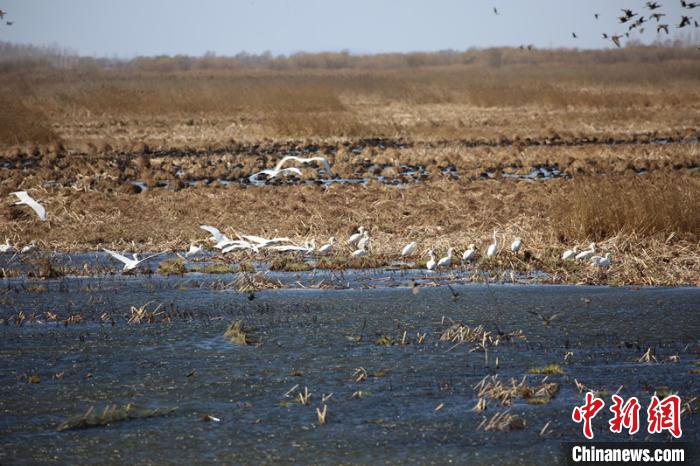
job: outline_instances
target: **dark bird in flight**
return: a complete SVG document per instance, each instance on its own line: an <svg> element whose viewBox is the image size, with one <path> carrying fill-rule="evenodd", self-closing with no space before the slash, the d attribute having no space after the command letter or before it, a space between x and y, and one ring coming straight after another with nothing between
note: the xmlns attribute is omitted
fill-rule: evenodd
<svg viewBox="0 0 700 466"><path fill-rule="evenodd" d="M666 14L660 13L656 13L651 15L651 18L656 19L658 23L659 22L661 17L666 16Z"/></svg>
<svg viewBox="0 0 700 466"><path fill-rule="evenodd" d="M694 21L694 27L696 27L696 28L700 27L699 23L697 22L699 21Z"/></svg>
<svg viewBox="0 0 700 466"><path fill-rule="evenodd" d="M633 10L627 9L621 9L622 12L626 14L625 15L628 19L633 17L637 15L638 14L631 11Z"/></svg>
<svg viewBox="0 0 700 466"><path fill-rule="evenodd" d="M14 21L7 21L6 24L8 26L12 26L14 23Z"/></svg>
<svg viewBox="0 0 700 466"><path fill-rule="evenodd" d="M595 13L594 16L596 20L599 18L599 14L597 13Z"/></svg>
<svg viewBox="0 0 700 466"><path fill-rule="evenodd" d="M691 24L690 22L690 18L687 16L682 16L681 21L678 27L678 28L682 28L686 26Z"/></svg>
<svg viewBox="0 0 700 466"><path fill-rule="evenodd" d="M694 3L689 3L682 0L681 1L682 6L688 9L693 9L699 6L700 6L700 4Z"/></svg>
<svg viewBox="0 0 700 466"><path fill-rule="evenodd" d="M646 2L646 7L651 10L657 9L661 7L661 6L659 3L655 2Z"/></svg>
<svg viewBox="0 0 700 466"><path fill-rule="evenodd" d="M623 37L620 35L615 35L611 37L612 42L619 48L619 47L621 47L620 39Z"/></svg>
<svg viewBox="0 0 700 466"><path fill-rule="evenodd" d="M493 11L495 15L499 15L499 13L496 7L493 7Z"/></svg>
<svg viewBox="0 0 700 466"><path fill-rule="evenodd" d="M662 25L658 25L656 29L657 29L657 33L660 33L661 30L663 30L667 33L665 34L669 34L668 27L669 27L668 24L660 24Z"/></svg>
<svg viewBox="0 0 700 466"><path fill-rule="evenodd" d="M578 37L575 32L572 32L572 37L575 39L579 38Z"/></svg>
<svg viewBox="0 0 700 466"><path fill-rule="evenodd" d="M604 39L608 39L609 38L607 34L608 33L602 33L602 36Z"/></svg>
<svg viewBox="0 0 700 466"><path fill-rule="evenodd" d="M549 326L550 323L559 316L561 315L559 314L554 314L550 316L546 316L542 314L535 311L532 311L528 310L529 313L539 317L543 322L544 326Z"/></svg>

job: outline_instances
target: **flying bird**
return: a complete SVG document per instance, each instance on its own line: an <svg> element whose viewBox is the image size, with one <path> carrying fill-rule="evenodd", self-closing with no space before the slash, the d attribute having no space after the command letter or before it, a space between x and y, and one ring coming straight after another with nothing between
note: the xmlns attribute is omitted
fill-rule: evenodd
<svg viewBox="0 0 700 466"><path fill-rule="evenodd" d="M203 251L203 247L194 243L191 243L189 249L185 254L185 257L188 257L196 255Z"/></svg>
<svg viewBox="0 0 700 466"><path fill-rule="evenodd" d="M40 203L35 200L25 191L23 191L10 193L15 195L19 200L15 205L19 205L24 204L32 208L36 212L38 216L41 221L46 221L47 217L45 209Z"/></svg>
<svg viewBox="0 0 700 466"><path fill-rule="evenodd" d="M12 26L14 23L14 21L7 21L6 24L8 26Z"/></svg>
<svg viewBox="0 0 700 466"><path fill-rule="evenodd" d="M572 37L575 39L579 38L578 37L575 32L572 32Z"/></svg>
<svg viewBox="0 0 700 466"><path fill-rule="evenodd" d="M660 13L655 13L650 16L650 17L654 19L658 22L659 22L661 17L666 16L666 14Z"/></svg>
<svg viewBox="0 0 700 466"><path fill-rule="evenodd" d="M669 25L667 24L659 24L656 29L658 34L662 30L664 30L666 34L669 34L669 30L668 29Z"/></svg>
<svg viewBox="0 0 700 466"><path fill-rule="evenodd" d="M621 47L620 39L623 37L620 35L615 35L611 37L612 42L619 48L619 47Z"/></svg>
<svg viewBox="0 0 700 466"><path fill-rule="evenodd" d="M545 316L545 315L535 311L528 310L528 313L538 316L542 321L544 325L545 326L549 326L550 323L555 319L561 315L559 314L554 314L550 316Z"/></svg>
<svg viewBox="0 0 700 466"><path fill-rule="evenodd" d="M200 228L208 232L212 235L209 239L216 243L215 248L220 249L227 245L232 243L233 241L225 235L221 233L218 229L212 226L208 225L200 225Z"/></svg>
<svg viewBox="0 0 700 466"><path fill-rule="evenodd" d="M142 259L139 259L136 253L132 253L133 259L127 257L116 252L109 250L103 248L103 250L109 254L114 258L118 260L124 264L123 270L124 272L132 270L142 263L150 259L160 255L164 254L165 252L158 253L147 257Z"/></svg>
<svg viewBox="0 0 700 466"><path fill-rule="evenodd" d="M596 20L599 19L599 14L597 13L595 13L594 16Z"/></svg>
<svg viewBox="0 0 700 466"><path fill-rule="evenodd" d="M496 7L493 7L493 11L495 15L499 15L499 13Z"/></svg>
<svg viewBox="0 0 700 466"><path fill-rule="evenodd" d="M646 2L646 7L651 10L653 10L661 7L661 5L659 3L655 2Z"/></svg>
<svg viewBox="0 0 700 466"><path fill-rule="evenodd" d="M682 28L691 24L690 22L690 18L687 16L682 16L680 24L679 23L678 28Z"/></svg>

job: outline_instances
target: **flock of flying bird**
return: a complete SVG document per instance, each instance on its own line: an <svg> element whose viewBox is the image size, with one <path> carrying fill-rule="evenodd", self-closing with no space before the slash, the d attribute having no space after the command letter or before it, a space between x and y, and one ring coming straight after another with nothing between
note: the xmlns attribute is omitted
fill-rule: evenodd
<svg viewBox="0 0 700 466"><path fill-rule="evenodd" d="M209 240L214 243L214 248L220 250L224 254L234 251L249 250L257 253L264 249L279 252L293 252L308 255L324 256L331 252L336 242L335 237L331 237L328 242L317 248L314 239L302 245L297 245L288 237L265 238L258 236L236 234L237 239L231 239L217 228L209 225L201 225L200 228L210 234ZM576 247L563 253L562 260L588 261L592 264L602 268L610 267L612 257L609 252L604 256L596 255L596 243L591 243L588 249L580 251ZM350 257L363 257L369 254L371 238L369 232L361 225L357 231L348 238L346 245L354 249ZM143 263L166 252L157 253L140 259L135 252L131 258L114 251L103 249L111 256L123 264L123 271L133 270ZM432 271L450 267L453 263L455 249L450 247L445 257L437 259L432 248L426 251L429 258L426 264L427 270ZM10 193L18 198L16 205L26 205L33 209L42 221L48 220L45 208L25 191ZM494 230L492 237L493 241L487 248L484 258L489 259L496 257L498 253L498 231ZM469 248L461 256L463 264L477 260L477 249L475 244L470 244ZM417 242L413 241L402 248L400 255L402 259L414 256L418 247ZM184 256L177 254L183 258L192 257L204 251L203 246L192 243ZM510 245L510 251L516 255L522 250L523 240L517 236ZM8 239L0 248L0 253L15 252ZM23 247L19 252L24 253L32 251L34 244ZM330 167L324 158L327 171L330 172ZM279 171L283 164L279 163L275 169Z"/></svg>
<svg viewBox="0 0 700 466"><path fill-rule="evenodd" d="M614 34L602 33L603 39L610 40L618 47L621 47L622 37L629 38L632 31L636 29L641 34L645 29L643 25L655 19L657 34L663 31L668 35L670 25L665 23L661 24L662 19L667 14L657 11L663 6L655 1L647 1L644 8L654 12L647 16L633 11L627 8L621 9L623 15L618 17L618 23L626 25L627 31L621 34ZM700 23L692 17L687 15L681 15L679 23L676 27L680 29L689 26L700 27ZM679 0L683 9L692 10L700 6L700 3L688 2L684 0ZM493 9L495 15L500 15L498 10L495 6ZM576 32L572 32L572 38L578 39ZM598 13L594 13L595 20L598 20L600 16ZM528 45L528 50L532 49L532 45ZM520 46L522 50L526 46Z"/></svg>

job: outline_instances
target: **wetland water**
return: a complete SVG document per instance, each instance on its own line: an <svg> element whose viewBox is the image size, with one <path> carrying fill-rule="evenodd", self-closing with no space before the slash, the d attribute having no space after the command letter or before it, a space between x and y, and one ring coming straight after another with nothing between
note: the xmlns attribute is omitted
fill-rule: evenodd
<svg viewBox="0 0 700 466"><path fill-rule="evenodd" d="M689 288L625 288L524 285L460 285L412 288L409 281L405 286L366 288L374 274L357 274L345 289L281 289L245 294L215 285L234 277L196 275L171 278L156 276L77 278L41 281L4 279L0 297L0 407L0 464L68 463L255 463L266 462L323 463L432 462L543 464L561 462L560 441L582 441L581 426L571 422L571 409L583 399L574 379L592 389L606 391L606 412L613 394L622 384L621 397L637 396L645 409L651 394L666 387L687 399L700 395L695 370L700 356L700 290ZM489 398L484 413L472 411L478 400L474 387L487 375L496 375L507 386L512 378L539 386L545 375L528 375L529 369L559 363L565 374L547 376L547 382L560 382L559 392L546 404L532 404L517 396L509 407ZM60 423L89 409L132 403L143 408L178 408L167 416L130 420L82 430L55 431ZM476 343L441 341L439 335L456 322L506 333L521 330L526 338L506 340L488 347L488 362ZM525 428L502 432L486 432L477 428L484 418L506 410L525 418ZM260 344L245 346L232 344L223 335L229 323L241 319ZM132 307L150 302L164 304L154 323L128 323ZM683 441L697 442L700 437L698 414L682 414ZM608 412L594 419L595 440L626 440L627 435L607 433ZM14 322L19 312L39 315L44 322ZM327 424L318 425L316 406L328 405ZM650 346L659 363L643 363L638 360ZM548 325L528 311L559 315ZM306 386L311 394L308 406L294 400ZM639 433L633 439L665 441L667 436ZM65 325L61 320L80 314L84 321ZM45 322L46 311L56 314L58 321ZM204 422L204 415L216 416L221 422ZM376 340L394 341L394 345L378 345ZM551 422L544 436L539 435L546 422Z"/></svg>

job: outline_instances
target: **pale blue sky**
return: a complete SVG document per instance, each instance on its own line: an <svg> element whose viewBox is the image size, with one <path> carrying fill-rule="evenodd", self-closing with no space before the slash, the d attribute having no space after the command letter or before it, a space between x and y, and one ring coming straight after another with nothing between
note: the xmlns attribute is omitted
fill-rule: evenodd
<svg viewBox="0 0 700 466"><path fill-rule="evenodd" d="M347 49L354 53L429 51L448 49L464 50L470 47L513 46L531 43L538 47L569 47L590 48L611 47L610 42L601 38L601 32L622 33L627 29L616 21L623 6L646 15L650 13L639 0L490 0L486 1L452 0L215 0L186 1L176 0L0 0L0 8L8 13L5 18L16 22L13 26L0 25L0 41L62 46L85 55L131 57L139 55L174 54L200 55L209 50L221 55L232 55L240 52L286 54L302 51L336 51ZM672 24L672 38L681 14L688 14L700 21L700 9L683 10L678 0L659 0L668 16L662 22ZM656 36L655 28L647 24L643 39L650 43ZM700 39L700 28L684 28L683 32ZM493 15L493 6L498 8L500 15ZM594 11L600 14L600 20L593 19ZM576 32L580 39L572 38L571 31Z"/></svg>

